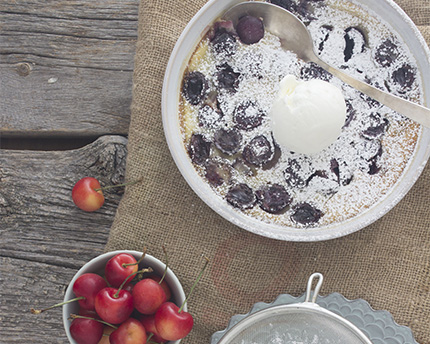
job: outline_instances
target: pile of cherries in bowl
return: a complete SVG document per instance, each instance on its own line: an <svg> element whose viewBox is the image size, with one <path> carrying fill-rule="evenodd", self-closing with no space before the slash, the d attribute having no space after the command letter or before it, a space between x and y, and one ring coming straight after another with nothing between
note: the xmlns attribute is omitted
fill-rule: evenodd
<svg viewBox="0 0 430 344"><path fill-rule="evenodd" d="M43 310L31 310L36 314L59 305L63 305L63 320L67 336L72 344L109 344L177 343L191 331L194 321L192 315L187 312L185 294L179 281L170 269L158 259L144 253L135 251L113 251L102 255L95 258L83 266L74 277L69 285L62 303ZM198 278L192 288L189 296L197 283Z"/></svg>

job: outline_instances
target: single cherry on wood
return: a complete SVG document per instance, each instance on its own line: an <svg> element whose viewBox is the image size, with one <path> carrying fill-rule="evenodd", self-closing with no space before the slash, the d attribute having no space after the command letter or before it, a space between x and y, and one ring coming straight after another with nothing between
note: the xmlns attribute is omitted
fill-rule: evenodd
<svg viewBox="0 0 430 344"><path fill-rule="evenodd" d="M121 184L113 185L102 187L97 179L92 177L84 177L77 182L74 186L72 190L72 199L76 206L81 209L88 212L92 212L97 210L101 208L104 203L105 199L103 194L103 190L131 185L135 184L141 181L141 179L134 181Z"/></svg>
<svg viewBox="0 0 430 344"><path fill-rule="evenodd" d="M92 212L98 210L103 205L105 200L100 184L98 180L92 177L84 177L77 182L74 186L72 190L72 197L73 201L77 207L83 210L88 212Z"/></svg>

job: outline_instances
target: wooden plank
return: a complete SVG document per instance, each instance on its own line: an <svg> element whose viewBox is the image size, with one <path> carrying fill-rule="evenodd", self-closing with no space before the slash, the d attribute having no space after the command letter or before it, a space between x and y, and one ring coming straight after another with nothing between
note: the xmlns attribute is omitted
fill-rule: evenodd
<svg viewBox="0 0 430 344"><path fill-rule="evenodd" d="M42 136L85 136L95 137L106 134L126 134L128 130L132 89L133 60L137 35L138 0L128 0L116 1L104 0L93 2L83 0L69 1L59 1L32 0L22 1L0 2L0 133L5 137L25 135Z"/></svg>
<svg viewBox="0 0 430 344"><path fill-rule="evenodd" d="M75 182L82 177L89 175L98 178L102 185L115 184L122 182L124 178L127 140L120 136L105 136L81 149L66 151L24 151L0 150L0 288L1 292L0 315L1 343L66 343L61 316L61 309L44 313L38 317L29 313L30 307L41 308L61 301L68 283L76 272L83 264L103 251L114 215L122 193L122 188L104 191L106 201L101 209L93 213L86 213L75 207L71 199L71 191Z"/></svg>

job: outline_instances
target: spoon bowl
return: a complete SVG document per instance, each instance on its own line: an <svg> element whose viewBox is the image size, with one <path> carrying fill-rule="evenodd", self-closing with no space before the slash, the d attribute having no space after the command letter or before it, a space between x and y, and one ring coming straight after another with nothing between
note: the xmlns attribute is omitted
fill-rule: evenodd
<svg viewBox="0 0 430 344"><path fill-rule="evenodd" d="M301 59L306 62L313 62L352 87L403 115L430 129L430 109L381 90L366 83L354 78L338 69L321 60L315 52L312 38L308 30L301 20L287 10L279 6L264 2L250 2L246 1L238 4L232 7L224 13L223 19L232 21L235 25L241 17L248 15L261 18L262 19L266 30L279 37L283 49L293 52Z"/></svg>

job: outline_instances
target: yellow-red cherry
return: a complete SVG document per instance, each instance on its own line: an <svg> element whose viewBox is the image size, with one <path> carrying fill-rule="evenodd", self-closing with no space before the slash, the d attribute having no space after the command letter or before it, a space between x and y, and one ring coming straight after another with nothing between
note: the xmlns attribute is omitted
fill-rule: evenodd
<svg viewBox="0 0 430 344"><path fill-rule="evenodd" d="M100 184L98 180L92 177L84 177L77 182L74 186L72 190L72 199L76 206L81 209L88 212L92 212L97 210L101 208L104 203L105 199L102 192Z"/></svg>
<svg viewBox="0 0 430 344"><path fill-rule="evenodd" d="M158 309L155 315L155 325L158 332L160 336L166 340L170 340L172 341L181 339L188 335L192 328L194 323L193 316L189 313L184 311L180 311L178 306L171 302L166 302L161 305Z"/></svg>
<svg viewBox="0 0 430 344"><path fill-rule="evenodd" d="M130 318L124 322L114 331L110 334L109 339L110 344L142 344L147 342L147 336L146 331L144 327L141 322L134 318Z"/></svg>

